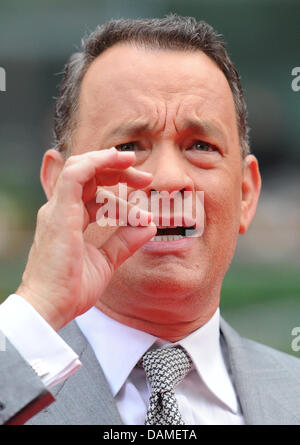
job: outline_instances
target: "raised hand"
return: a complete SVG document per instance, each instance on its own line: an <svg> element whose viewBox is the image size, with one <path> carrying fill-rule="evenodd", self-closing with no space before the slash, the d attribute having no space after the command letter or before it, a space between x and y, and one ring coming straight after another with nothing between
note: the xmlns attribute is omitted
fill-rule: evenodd
<svg viewBox="0 0 300 445"><path fill-rule="evenodd" d="M115 149L90 152L69 157L61 170L52 195L46 204L41 207L38 213L36 231L26 267L19 287L16 292L34 306L50 325L57 330L94 305L108 284L116 268L152 237L156 234L156 226L150 222L151 218L149 213L149 226L141 227L117 227L110 237L98 248L84 240L84 232L88 225L95 220L95 196L98 186L110 186L122 182L133 188L145 188L153 181L150 174L134 169L135 155L131 152L119 152Z"/></svg>

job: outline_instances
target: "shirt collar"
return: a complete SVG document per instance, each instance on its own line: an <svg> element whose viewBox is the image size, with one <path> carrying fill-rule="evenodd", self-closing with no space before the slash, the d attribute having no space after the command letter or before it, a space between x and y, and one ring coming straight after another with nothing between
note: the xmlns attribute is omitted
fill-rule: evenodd
<svg viewBox="0 0 300 445"><path fill-rule="evenodd" d="M76 318L76 322L87 339L93 350L102 368L113 395L115 397L138 362L145 352L154 345L158 346L181 345L189 354L193 362L194 367L204 383L213 394L233 412L237 413L239 408L235 392L224 361L219 339L220 332L219 327L219 308L207 323L181 340L175 343L169 343L150 334L125 325L107 316L95 307L94 307L82 315Z"/></svg>
<svg viewBox="0 0 300 445"><path fill-rule="evenodd" d="M178 342L189 354L197 371L199 376L210 391L234 413L239 412L239 407L234 387L228 372L221 347L220 340L220 314L218 309L207 323Z"/></svg>
<svg viewBox="0 0 300 445"><path fill-rule="evenodd" d="M125 325L109 317L95 307L93 307L84 314L76 318L76 322L91 346L100 364L111 389L114 398L137 363L144 354L155 342L157 338L147 333Z"/></svg>

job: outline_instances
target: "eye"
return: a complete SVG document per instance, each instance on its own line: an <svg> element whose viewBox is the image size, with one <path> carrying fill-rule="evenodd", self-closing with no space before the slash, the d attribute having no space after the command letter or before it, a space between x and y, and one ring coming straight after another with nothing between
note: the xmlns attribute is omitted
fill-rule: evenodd
<svg viewBox="0 0 300 445"><path fill-rule="evenodd" d="M217 147L207 142L201 141L195 141L188 149L188 150L198 152L212 152L219 151Z"/></svg>
<svg viewBox="0 0 300 445"><path fill-rule="evenodd" d="M139 146L137 142L127 142L122 144L116 145L116 149L122 152L129 151L137 151L141 149Z"/></svg>
<svg viewBox="0 0 300 445"><path fill-rule="evenodd" d="M134 141L125 143L115 145L116 149L121 152L134 152L136 156L136 160L134 165L138 165L145 161L146 160L148 155L149 155L149 151L145 146L145 145L140 142Z"/></svg>

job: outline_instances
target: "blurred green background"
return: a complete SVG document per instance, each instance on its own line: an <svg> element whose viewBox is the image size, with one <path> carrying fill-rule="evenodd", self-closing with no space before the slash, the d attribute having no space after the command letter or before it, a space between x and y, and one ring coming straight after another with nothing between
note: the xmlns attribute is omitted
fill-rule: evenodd
<svg viewBox="0 0 300 445"><path fill-rule="evenodd" d="M242 334L292 354L300 354L291 350L291 329L300 325L300 176L299 120L300 114L300 92L294 92L291 87L293 67L300 66L300 0L157 0L122 0L74 1L0 0L0 66L5 67L7 78L7 92L0 92L0 295L2 300L15 290L20 281L33 235L37 210L45 200L39 181L39 169L44 151L52 145L52 121L54 102L62 68L67 58L80 44L81 37L95 27L111 18L130 17L161 17L171 12L207 20L227 40L229 52L241 75L248 105L252 150L260 161L263 178L263 189L256 217L248 233L240 238L235 258L224 282L221 310L224 316Z"/></svg>

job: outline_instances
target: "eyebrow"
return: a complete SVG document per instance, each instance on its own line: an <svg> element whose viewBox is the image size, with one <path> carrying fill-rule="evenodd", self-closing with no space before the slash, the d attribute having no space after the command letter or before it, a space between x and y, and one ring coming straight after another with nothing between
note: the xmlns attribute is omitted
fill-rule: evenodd
<svg viewBox="0 0 300 445"><path fill-rule="evenodd" d="M218 125L211 121L206 120L195 117L191 118L190 117L185 119L181 125L180 124L180 129L176 126L178 133L186 132L190 130L193 130L202 135L208 137L212 137L218 141L224 146L227 147L227 137L224 131ZM116 127L110 130L110 136L117 137L125 137L149 132L153 130L153 126L149 122L143 121L136 122L127 122Z"/></svg>
<svg viewBox="0 0 300 445"><path fill-rule="evenodd" d="M198 118L186 118L183 123L181 131L193 130L200 134L204 136L212 137L218 141L224 146L227 147L228 143L227 144L228 139L226 134L221 127L214 123L214 122Z"/></svg>

